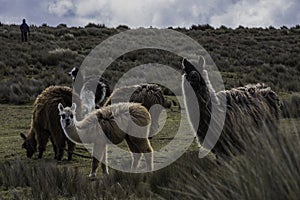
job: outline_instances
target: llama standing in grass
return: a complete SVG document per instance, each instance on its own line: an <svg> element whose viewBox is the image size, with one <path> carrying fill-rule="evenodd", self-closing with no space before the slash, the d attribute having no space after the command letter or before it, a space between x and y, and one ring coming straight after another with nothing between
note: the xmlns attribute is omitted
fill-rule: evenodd
<svg viewBox="0 0 300 200"><path fill-rule="evenodd" d="M119 144L125 139L129 147L130 151L134 153L133 155L132 170L137 169L142 152L144 154L147 166L147 170L150 171L153 169L153 150L148 139L149 129L151 118L149 113L146 108L136 103L119 103L96 110L90 113L81 121L77 121L75 116L76 104L73 104L71 108L69 107L64 108L62 104L58 105L59 114L61 118L60 121L65 134L70 140L78 144L93 144L93 156L92 167L90 177L96 176L96 172L99 164L99 160L105 161L101 165L104 174L108 174L106 145L110 142L114 144ZM122 124L126 129L127 134L120 129L118 125Z"/></svg>
<svg viewBox="0 0 300 200"><path fill-rule="evenodd" d="M65 147L65 143L68 142L68 160L72 160L72 154L76 145L66 138L59 122L60 118L58 114L57 105L60 103L66 106L72 106L72 95L73 97L73 101L80 105L80 99L78 95L74 94L71 88L63 86L50 86L43 91L37 98L34 103L30 129L27 136L22 133L20 134L24 141L22 147L26 149L27 157L31 158L36 151L39 151L38 158L42 158L43 152L45 151L48 140L50 139L53 145L53 149L55 153L55 159L60 160L62 159ZM81 115L81 110L79 106L77 112L79 117Z"/></svg>
<svg viewBox="0 0 300 200"><path fill-rule="evenodd" d="M117 103L129 101L130 102L140 103L150 112L151 116L151 125L150 129L149 138L153 137L157 131L159 127L158 119L162 110L162 106L165 106L166 102L165 98L161 89L159 85L153 84L148 84L144 83L146 84L135 85L124 87L119 88L113 91L113 92L104 104L104 106L107 106L113 103Z"/></svg>
<svg viewBox="0 0 300 200"><path fill-rule="evenodd" d="M212 87L206 70L205 69L205 61L203 57L199 57L198 62L191 63L187 59L183 59L182 64L183 68L182 85L186 108L189 115L190 119L198 112L200 115L200 120L197 122L191 122L193 127L199 127L196 130L198 139L200 143L203 141L209 128L210 121L219 119L212 119L211 113L212 109L212 105L218 107L218 100L225 96L226 102L226 113L224 125L219 139L215 146L213 147L212 152L219 156L229 156L244 152L247 146L246 141L253 141L254 137L253 136L265 131L275 131L278 123L280 114L279 99L275 92L261 84L246 86L223 91L216 93ZM196 95L199 106L199 110L195 110L194 106L189 97L191 92L186 88L190 85L191 86Z"/></svg>

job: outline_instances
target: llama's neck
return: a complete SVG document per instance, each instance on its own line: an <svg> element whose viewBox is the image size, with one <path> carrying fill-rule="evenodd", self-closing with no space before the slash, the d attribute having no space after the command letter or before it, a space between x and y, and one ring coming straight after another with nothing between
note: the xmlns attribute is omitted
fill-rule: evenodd
<svg viewBox="0 0 300 200"><path fill-rule="evenodd" d="M81 138L80 133L79 135L75 125L73 125L71 126L65 127L64 130L65 134L68 139L74 143L78 144L82 144L82 142L80 138Z"/></svg>
<svg viewBox="0 0 300 200"><path fill-rule="evenodd" d="M76 121L76 118L74 121L74 125L69 126L64 128L64 131L66 135L66 137L74 143L79 144L89 144L97 142L94 140L100 138L98 137L101 132L101 129L99 124L98 121L93 120L93 122L86 125L84 121Z"/></svg>
<svg viewBox="0 0 300 200"><path fill-rule="evenodd" d="M30 129L27 135L26 140L27 141L32 144L36 144L36 135L32 125L31 125Z"/></svg>
<svg viewBox="0 0 300 200"><path fill-rule="evenodd" d="M208 107L210 107L211 103L217 101L213 99L215 98L211 98L211 93L215 91L212 91L211 92L209 87L212 85L207 85L210 83L206 83L204 80L200 82L202 83L195 84L195 83L191 85L188 82L184 77L183 80L182 87L185 98L186 104L187 102L187 107L191 109L194 109L194 104L191 102L189 101L194 101L189 98L190 97L194 94L195 94L197 99L200 111L201 111L201 108ZM213 96L213 97L217 98L214 96ZM213 88L211 89L212 90L213 90Z"/></svg>
<svg viewBox="0 0 300 200"><path fill-rule="evenodd" d="M197 100L198 100L200 117L200 123L199 125L201 126L205 124L209 124L210 120L210 116L211 110L212 101L211 94L208 87L203 85L199 85L198 91L196 90L195 89Z"/></svg>
<svg viewBox="0 0 300 200"><path fill-rule="evenodd" d="M200 115L199 126L197 132L197 134L202 141L206 135L207 131L208 131L211 118L211 113L212 103L215 103L217 100L216 96L214 96L215 94L210 82L205 81L205 85L199 84L198 88L199 87L200 87L199 90L196 95L198 100L199 106L199 111ZM212 94L213 96L213 97L211 96Z"/></svg>
<svg viewBox="0 0 300 200"><path fill-rule="evenodd" d="M206 83L204 85L204 79L202 83L196 84L191 85L192 89L187 87L189 84L186 83L187 79L183 79L183 90L185 102L187 108L189 119L194 129L197 133L200 138L204 138L205 135L208 129L210 121L211 115L211 108L212 102L211 93ZM198 105L198 109L195 108L195 100L192 99L193 93L196 95ZM200 121L196 120L197 118L199 119L200 117Z"/></svg>

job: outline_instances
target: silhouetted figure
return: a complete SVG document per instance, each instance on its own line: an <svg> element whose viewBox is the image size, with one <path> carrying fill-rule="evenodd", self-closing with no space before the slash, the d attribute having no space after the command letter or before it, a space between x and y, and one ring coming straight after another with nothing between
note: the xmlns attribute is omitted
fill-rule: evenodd
<svg viewBox="0 0 300 200"><path fill-rule="evenodd" d="M30 30L29 32L29 27L26 23L26 21L27 20L23 19L23 22L20 27L21 33L22 42L27 42L27 34L29 34Z"/></svg>

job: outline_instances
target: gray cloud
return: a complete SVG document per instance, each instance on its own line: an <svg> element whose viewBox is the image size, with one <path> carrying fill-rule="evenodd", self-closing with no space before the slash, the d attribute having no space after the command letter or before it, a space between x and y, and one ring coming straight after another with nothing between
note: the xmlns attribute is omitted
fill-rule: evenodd
<svg viewBox="0 0 300 200"><path fill-rule="evenodd" d="M289 25L294 25L300 22L300 18L297 10L295 7L299 8L300 2L297 0L275 0L277 1L269 0L256 0L252 1L246 0L240 0L234 4L230 5L225 12L219 15L213 15L210 19L210 23L217 26L224 24L231 27L236 27L240 25L251 27L263 26L264 27L272 25L274 26Z"/></svg>
<svg viewBox="0 0 300 200"><path fill-rule="evenodd" d="M64 23L70 26L83 26L90 22L100 24L104 24L115 27L121 24L125 24L131 27L147 27L152 26L156 27L181 26L189 27L193 24L210 24L216 27L223 25L231 27L237 27L238 25L249 26L261 26L263 27L272 25L278 27L282 25L293 26L300 23L300 2L297 0L239 0L184 0L132 0L128 1L120 0L47 0L0 0L0 21L6 23L20 23L22 18L26 18L29 23L38 25L44 23L55 26L60 23Z"/></svg>
<svg viewBox="0 0 300 200"><path fill-rule="evenodd" d="M70 0L60 0L53 3L50 3L48 6L48 11L52 14L57 15L59 17L65 17L74 16L76 15L74 11L75 11L75 3Z"/></svg>

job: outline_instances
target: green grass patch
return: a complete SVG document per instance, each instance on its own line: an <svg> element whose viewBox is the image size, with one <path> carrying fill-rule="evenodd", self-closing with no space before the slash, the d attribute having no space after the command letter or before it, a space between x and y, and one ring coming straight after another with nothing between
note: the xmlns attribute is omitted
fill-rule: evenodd
<svg viewBox="0 0 300 200"><path fill-rule="evenodd" d="M246 154L235 158L228 163L226 162L218 164L212 154L203 159L198 159L197 142L193 143L185 154L174 163L160 170L151 173L141 174L133 174L121 172L111 169L109 178L102 176L100 168L97 178L92 180L87 177L90 169L91 159L86 159L74 156L73 161L66 161L58 162L53 159L54 155L50 142L44 155L43 159L26 159L25 150L21 148L22 140L18 133L28 131L30 124L32 108L30 105L26 106L0 105L0 121L1 125L0 134L0 199L136 199L258 199L273 199L277 197L281 199L295 199L299 197L300 185L299 181L300 175L299 165L300 161L300 142L299 137L300 119L281 119L280 136L270 135L260 140L256 146L250 147L254 150ZM172 139L180 121L180 116L177 107L173 105L171 109L167 110L168 120L161 132L152 139L153 149L159 149L169 143ZM88 153L79 149L75 150L88 156ZM121 147L127 149L127 145L122 142ZM167 97L172 100L175 97Z"/></svg>

